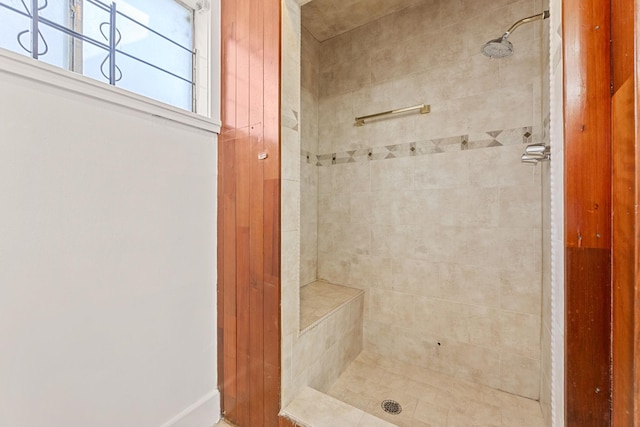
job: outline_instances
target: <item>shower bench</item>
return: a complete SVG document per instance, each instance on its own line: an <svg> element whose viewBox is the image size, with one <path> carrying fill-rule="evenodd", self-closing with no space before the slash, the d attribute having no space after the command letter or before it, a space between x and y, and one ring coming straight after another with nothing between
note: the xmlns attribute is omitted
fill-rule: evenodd
<svg viewBox="0 0 640 427"><path fill-rule="evenodd" d="M358 307L350 307L350 304L360 297L363 297L364 293L362 290L334 284L324 281L315 281L300 288L300 327L301 331L311 328L326 318L343 309L351 310Z"/></svg>

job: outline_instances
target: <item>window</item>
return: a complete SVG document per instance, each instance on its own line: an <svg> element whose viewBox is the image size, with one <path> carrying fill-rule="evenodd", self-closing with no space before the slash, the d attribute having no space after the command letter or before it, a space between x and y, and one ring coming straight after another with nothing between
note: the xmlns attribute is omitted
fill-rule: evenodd
<svg viewBox="0 0 640 427"><path fill-rule="evenodd" d="M198 75L205 81L208 74L198 70L207 67L207 55L198 54L198 41L206 40L206 36L198 36L195 32L198 28L195 8L202 8L206 2L193 2L194 9L176 0L114 0L109 3L99 0L0 0L0 47L4 48L136 93L186 110L207 114L207 108L196 103L196 95L209 82L196 82ZM200 50L206 52L208 46L203 46Z"/></svg>

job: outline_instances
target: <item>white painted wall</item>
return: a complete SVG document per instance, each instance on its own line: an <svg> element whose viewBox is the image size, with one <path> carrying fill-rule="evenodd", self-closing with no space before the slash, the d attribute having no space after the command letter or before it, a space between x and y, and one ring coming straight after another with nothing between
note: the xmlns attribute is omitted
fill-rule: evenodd
<svg viewBox="0 0 640 427"><path fill-rule="evenodd" d="M219 395L216 389L216 335L215 295L216 241L216 134L208 132L47 85L4 71L0 60L0 426L22 427L211 426L219 419Z"/></svg>

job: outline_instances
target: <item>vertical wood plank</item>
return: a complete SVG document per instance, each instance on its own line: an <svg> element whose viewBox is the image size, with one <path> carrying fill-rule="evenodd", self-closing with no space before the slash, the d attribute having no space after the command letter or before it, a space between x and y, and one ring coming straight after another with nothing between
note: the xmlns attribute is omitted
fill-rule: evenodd
<svg viewBox="0 0 640 427"><path fill-rule="evenodd" d="M250 275L250 299L249 303L250 323L250 333L249 337L250 351L250 382L251 386L250 405L251 409L249 425L259 427L264 426L264 402L265 398L264 375L264 313L263 300L264 290L263 267L264 262L263 243L264 239L263 226L264 215L263 202L263 161L257 158L263 150L262 128L256 125L251 127L251 144L250 201L250 226L251 234L250 263L249 267Z"/></svg>
<svg viewBox="0 0 640 427"><path fill-rule="evenodd" d="M635 47L636 9L634 0L612 0L612 62L613 84L612 108L613 182L612 190L613 216L613 261L612 265L613 291L613 311L612 378L613 382L612 399L612 421L615 426L635 426L640 424L639 401L638 360L640 356L637 346L639 329L638 270L638 257L640 242L637 207L639 203L638 142L638 125L636 116L638 99L635 66L637 60Z"/></svg>
<svg viewBox="0 0 640 427"><path fill-rule="evenodd" d="M565 298L567 302L566 326L568 358L565 368L566 408L566 426L611 426L610 410L609 346L611 330L608 315L610 311L610 251L606 249L568 247L566 251L565 261L566 275L572 279L572 286L567 286Z"/></svg>
<svg viewBox="0 0 640 427"><path fill-rule="evenodd" d="M237 368L236 322L236 247L235 230L236 226L235 215L236 211L235 200L235 182L236 178L235 159L235 139L232 135L221 135L220 142L219 157L221 166L219 180L224 188L220 193L220 208L222 212L223 227L219 235L223 242L219 247L219 254L224 254L220 263L223 267L219 274L219 287L223 288L223 299L219 303L223 312L223 323L218 326L223 330L222 334L223 340L222 348L224 361L221 381L223 393L223 411L233 414L236 410L237 394L236 372Z"/></svg>
<svg viewBox="0 0 640 427"><path fill-rule="evenodd" d="M236 64L237 50L235 29L236 29L236 1L221 1L221 95L221 119L223 127L223 133L225 128L233 130L236 126L236 116L235 105L237 80L236 69Z"/></svg>
<svg viewBox="0 0 640 427"><path fill-rule="evenodd" d="M636 214L637 194L635 190L635 155L636 147L634 123L634 90L632 74L613 96L613 141L614 145L613 168L614 176L613 191L613 311L613 421L616 426L634 426L633 420L636 403L635 384L635 376L629 374L635 372L636 367L634 347L635 309L635 275L637 267L635 263L636 238Z"/></svg>
<svg viewBox="0 0 640 427"><path fill-rule="evenodd" d="M236 186L236 270L237 282L236 286L237 292L236 311L237 327L236 336L238 360L237 365L237 390L238 424L242 426L249 425L250 417L251 388L249 371L250 365L250 318L251 314L248 309L250 302L250 185L250 140L246 133L246 129L241 129L242 136L236 140L236 163L237 167Z"/></svg>
<svg viewBox="0 0 640 427"><path fill-rule="evenodd" d="M265 261L265 270L264 293L264 336L265 344L264 348L265 390L265 426L272 427L277 426L277 419L270 414L277 414L280 409L280 379L281 375L280 358L280 279L279 273L280 257L280 180L267 180L265 184L265 219L269 220L265 227L265 239L264 243Z"/></svg>
<svg viewBox="0 0 640 427"><path fill-rule="evenodd" d="M629 77L634 77L635 61L635 20L636 16L635 11L635 0L611 0L612 26L611 42L612 48L612 71L613 93L616 93Z"/></svg>
<svg viewBox="0 0 640 427"><path fill-rule="evenodd" d="M611 135L610 84L611 80L610 57L610 0L564 0L563 8L564 102L565 166L565 314L566 318L565 345L565 423L568 427L609 426L611 422L609 403L611 393L610 370L611 326L611 280L610 276L611 248ZM585 52L599 52L590 56Z"/></svg>
<svg viewBox="0 0 640 427"><path fill-rule="evenodd" d="M247 131L250 124L249 117L250 91L250 39L251 35L250 16L250 0L236 0L236 46L237 51L236 62L236 100L235 98L236 129Z"/></svg>

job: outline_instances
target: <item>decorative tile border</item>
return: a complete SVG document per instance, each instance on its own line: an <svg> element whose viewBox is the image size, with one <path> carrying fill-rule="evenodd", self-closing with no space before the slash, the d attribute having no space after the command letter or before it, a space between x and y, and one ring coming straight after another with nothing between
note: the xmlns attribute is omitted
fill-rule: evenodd
<svg viewBox="0 0 640 427"><path fill-rule="evenodd" d="M301 150L301 159L303 163L325 166L336 164L353 163L368 161L427 155L449 152L505 146L523 144L529 144L533 142L532 126L511 129L491 131L473 134L392 145L333 153L317 155L307 151Z"/></svg>

